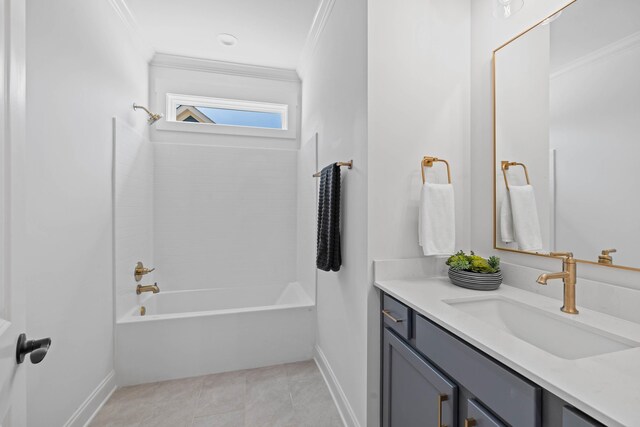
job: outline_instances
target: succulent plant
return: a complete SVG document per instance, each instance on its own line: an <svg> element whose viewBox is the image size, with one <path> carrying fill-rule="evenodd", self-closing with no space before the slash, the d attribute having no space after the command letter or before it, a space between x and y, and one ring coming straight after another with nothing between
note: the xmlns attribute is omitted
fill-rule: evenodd
<svg viewBox="0 0 640 427"><path fill-rule="evenodd" d="M461 271L469 270L471 268L471 264L468 259L465 258L467 257L457 257L451 260L450 260L449 264L448 264L452 270Z"/></svg>
<svg viewBox="0 0 640 427"><path fill-rule="evenodd" d="M498 270L500 269L500 258L495 256L492 256L488 258L488 262L491 267Z"/></svg>
<svg viewBox="0 0 640 427"><path fill-rule="evenodd" d="M500 271L500 258L493 256L488 259L488 260L477 255L472 251L470 255L466 255L464 251L460 251L449 258L446 263L452 270L459 271L467 271L479 273L495 273Z"/></svg>

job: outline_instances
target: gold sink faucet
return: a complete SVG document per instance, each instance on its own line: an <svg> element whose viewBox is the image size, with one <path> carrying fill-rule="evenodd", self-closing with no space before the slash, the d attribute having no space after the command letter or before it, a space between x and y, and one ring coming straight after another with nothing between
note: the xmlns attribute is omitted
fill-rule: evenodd
<svg viewBox="0 0 640 427"><path fill-rule="evenodd" d="M575 290L576 280L576 261L571 252L551 252L549 256L559 257L563 257L563 271L556 273L548 273L542 274L538 277L537 282L542 285L547 285L547 280L559 279L563 279L564 285L564 304L560 311L571 314L578 314L579 312L576 308L575 300L576 294Z"/></svg>
<svg viewBox="0 0 640 427"><path fill-rule="evenodd" d="M139 295L143 293L144 292L152 292L155 294L159 293L160 291L159 287L158 287L157 283L152 284L154 285L144 285L138 284L136 290L136 294Z"/></svg>

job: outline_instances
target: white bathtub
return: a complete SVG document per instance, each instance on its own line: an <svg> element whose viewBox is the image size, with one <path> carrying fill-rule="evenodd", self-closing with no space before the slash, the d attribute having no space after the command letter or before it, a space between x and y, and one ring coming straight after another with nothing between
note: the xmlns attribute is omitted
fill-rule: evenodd
<svg viewBox="0 0 640 427"><path fill-rule="evenodd" d="M116 322L116 361L117 383L121 386L278 364L310 359L312 355L315 329L315 310L313 302L298 283L287 284L185 291L162 291L158 294L150 294L142 301L147 313L142 317L138 305Z"/></svg>

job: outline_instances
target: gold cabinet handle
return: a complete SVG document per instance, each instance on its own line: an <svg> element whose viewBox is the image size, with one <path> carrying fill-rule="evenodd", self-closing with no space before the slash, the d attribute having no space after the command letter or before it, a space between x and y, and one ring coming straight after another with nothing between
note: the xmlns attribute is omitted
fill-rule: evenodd
<svg viewBox="0 0 640 427"><path fill-rule="evenodd" d="M403 319L399 319L390 314L389 310L382 310L382 314L391 320L395 323L400 323L404 321Z"/></svg>
<svg viewBox="0 0 640 427"><path fill-rule="evenodd" d="M473 427L477 426L477 423L475 419L473 418L466 418L464 422L464 427Z"/></svg>
<svg viewBox="0 0 640 427"><path fill-rule="evenodd" d="M446 394L439 394L438 397L438 422L437 426L440 427L447 427L447 425L443 425L442 422L442 410L443 402L447 401L448 399L448 395Z"/></svg>

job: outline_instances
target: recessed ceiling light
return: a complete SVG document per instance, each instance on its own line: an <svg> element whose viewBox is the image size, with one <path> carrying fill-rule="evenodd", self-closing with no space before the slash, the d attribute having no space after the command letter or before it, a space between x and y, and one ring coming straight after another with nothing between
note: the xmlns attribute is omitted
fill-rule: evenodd
<svg viewBox="0 0 640 427"><path fill-rule="evenodd" d="M238 40L236 37L230 34L226 33L221 33L218 35L218 39L221 44L225 46L232 46L236 44Z"/></svg>

